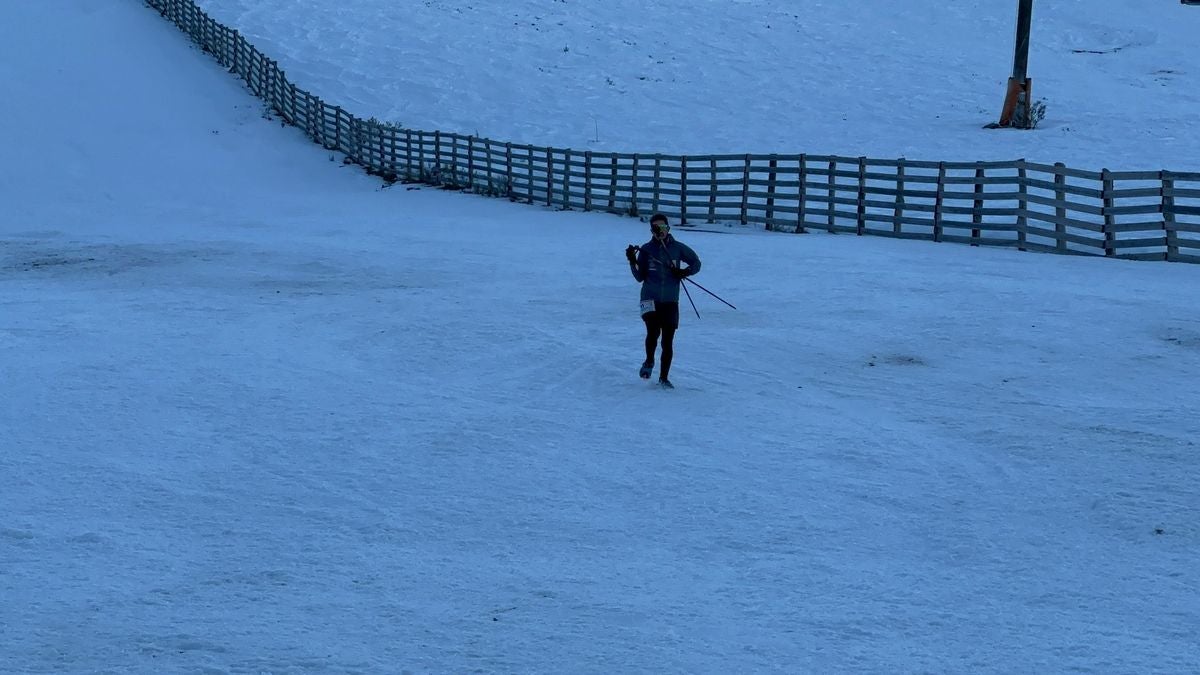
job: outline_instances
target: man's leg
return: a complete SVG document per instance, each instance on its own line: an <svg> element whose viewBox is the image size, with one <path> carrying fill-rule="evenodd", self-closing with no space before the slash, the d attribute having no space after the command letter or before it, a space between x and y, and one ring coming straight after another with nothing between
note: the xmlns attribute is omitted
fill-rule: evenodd
<svg viewBox="0 0 1200 675"><path fill-rule="evenodd" d="M659 317L662 341L662 346L660 372L660 380L668 380L670 368L673 358L673 340L678 324L678 303L661 303L656 313Z"/></svg>
<svg viewBox="0 0 1200 675"><path fill-rule="evenodd" d="M649 379L654 363L654 356L661 330L659 324L658 313L653 311L644 314L642 318L646 326L646 331L645 346L646 358L640 371L640 376L644 379Z"/></svg>
<svg viewBox="0 0 1200 675"><path fill-rule="evenodd" d="M665 380L670 379L668 378L673 356L673 340L676 328L672 326L664 326L662 329L662 347L660 373L660 379Z"/></svg>

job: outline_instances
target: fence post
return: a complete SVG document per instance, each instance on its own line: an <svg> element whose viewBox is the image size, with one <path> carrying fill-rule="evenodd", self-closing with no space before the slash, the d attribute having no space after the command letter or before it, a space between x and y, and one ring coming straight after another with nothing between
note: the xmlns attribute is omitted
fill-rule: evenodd
<svg viewBox="0 0 1200 675"><path fill-rule="evenodd" d="M610 185L608 209L609 212L615 212L615 205L617 189L618 175L618 160L615 152L611 159Z"/></svg>
<svg viewBox="0 0 1200 675"><path fill-rule="evenodd" d="M232 63L231 70L235 73L240 73L240 61L239 57L240 45L240 32L235 28L232 32L233 45L232 54Z"/></svg>
<svg viewBox="0 0 1200 675"><path fill-rule="evenodd" d="M858 175L857 213L856 234L860 236L865 233L866 213L866 157L861 155L858 159L859 168Z"/></svg>
<svg viewBox="0 0 1200 675"><path fill-rule="evenodd" d="M652 213L659 213L661 187L660 181L661 175L661 154L656 154L654 157L653 184Z"/></svg>
<svg viewBox="0 0 1200 675"><path fill-rule="evenodd" d="M474 158L474 141L475 137L473 135L468 136L467 161L467 177L466 186L473 191L475 187L474 180L475 161Z"/></svg>
<svg viewBox="0 0 1200 675"><path fill-rule="evenodd" d="M264 94L268 108L273 108L274 104L277 79L276 81L277 65L272 59L265 59L265 73L266 85Z"/></svg>
<svg viewBox="0 0 1200 675"><path fill-rule="evenodd" d="M405 159L404 178L405 182L410 182L419 180L420 176L419 166L415 179L413 172L415 161L413 155L413 148L414 146L412 129L403 129L405 140Z"/></svg>
<svg viewBox="0 0 1200 675"><path fill-rule="evenodd" d="M1062 172L1066 164L1055 162L1055 178L1056 224L1056 250L1060 253L1066 253L1066 229L1065 220L1067 212L1065 207L1066 197L1065 189L1066 177Z"/></svg>
<svg viewBox="0 0 1200 675"><path fill-rule="evenodd" d="M546 203L547 207L552 206L553 195L554 191L553 176L553 149L547 146L546 151L547 175L547 183L546 192L547 190Z"/></svg>
<svg viewBox="0 0 1200 675"><path fill-rule="evenodd" d="M387 162L387 167L388 175L387 180L392 181L396 180L398 173L397 150L397 144L396 129L388 127L381 127L379 132L381 141L386 137L388 153Z"/></svg>
<svg viewBox="0 0 1200 675"><path fill-rule="evenodd" d="M1178 236L1176 225L1174 188L1174 179L1165 171L1160 171L1160 178L1162 182L1162 202L1163 224L1166 236L1166 246L1165 261L1176 261L1179 255Z"/></svg>
<svg viewBox="0 0 1200 675"><path fill-rule="evenodd" d="M902 234L902 220L905 202L904 197L905 175L905 159L900 157L897 167L897 186L894 210L893 223L893 233L898 236Z"/></svg>
<svg viewBox="0 0 1200 675"><path fill-rule="evenodd" d="M982 222L982 216L984 185L981 179L985 178L985 171L982 166L977 166L975 174L976 181L974 185L974 196L972 217L971 246L979 246L978 240L981 236L981 230L979 226Z"/></svg>
<svg viewBox="0 0 1200 675"><path fill-rule="evenodd" d="M1102 191L1102 202L1104 246L1104 256L1109 257L1116 256L1115 241L1116 235L1115 231L1116 217L1110 212L1114 207L1114 183L1110 171L1106 168L1101 171L1103 184Z"/></svg>
<svg viewBox="0 0 1200 675"><path fill-rule="evenodd" d="M572 150L568 148L564 150L564 173L562 187L563 210L571 210L570 182Z"/></svg>
<svg viewBox="0 0 1200 675"><path fill-rule="evenodd" d="M807 160L806 154L803 153L798 156L798 170L797 217L797 221L795 233L800 234L806 232L805 228L806 212L806 192L807 170L806 166Z"/></svg>
<svg viewBox="0 0 1200 675"><path fill-rule="evenodd" d="M514 196L514 191L513 186L514 180L512 154L512 142L505 142L505 180L506 192L505 196L511 200Z"/></svg>
<svg viewBox="0 0 1200 675"><path fill-rule="evenodd" d="M462 186L460 182L458 173L459 169L459 141L461 136L455 133L448 134L451 145L451 156L450 160L451 180L452 187L461 188Z"/></svg>
<svg viewBox="0 0 1200 675"><path fill-rule="evenodd" d="M631 202L630 215L633 217L639 217L638 200L639 175L640 169L640 155L635 153L633 157L632 170L631 197Z"/></svg>
<svg viewBox="0 0 1200 675"><path fill-rule="evenodd" d="M591 151L585 151L585 167L584 171L585 175L584 181L585 185L584 198L584 211L591 211L591 197L592 175L592 155Z"/></svg>
<svg viewBox="0 0 1200 675"><path fill-rule="evenodd" d="M526 168L527 172L527 204L533 204L535 199L534 190L534 149L532 145L527 145L527 164Z"/></svg>
<svg viewBox="0 0 1200 675"><path fill-rule="evenodd" d="M718 186L717 180L717 162L715 158L710 158L710 185L709 202L708 223L715 223Z"/></svg>
<svg viewBox="0 0 1200 675"><path fill-rule="evenodd" d="M372 163L374 154L368 145L368 151L364 153L363 148L364 147L362 126L358 118L352 114L348 114L347 119L348 125L350 153L347 153L352 159L368 169L374 168Z"/></svg>
<svg viewBox="0 0 1200 675"><path fill-rule="evenodd" d="M829 199L828 206L828 221L827 225L829 233L836 233L836 206L835 202L837 193L836 174L838 162L836 158L829 160L828 185L828 195Z"/></svg>
<svg viewBox="0 0 1200 675"><path fill-rule="evenodd" d="M946 174L945 162L939 162L936 189L933 231L933 241L941 243L943 234L943 212Z"/></svg>
<svg viewBox="0 0 1200 675"><path fill-rule="evenodd" d="M751 163L751 154L746 154L744 162L743 179L740 212L740 223L745 226L748 222L748 204L749 182Z"/></svg>
<svg viewBox="0 0 1200 675"><path fill-rule="evenodd" d="M768 182L765 215L765 230L769 231L773 231L773 225L775 194L777 177L777 168L778 164L776 155L771 154L768 163Z"/></svg>
<svg viewBox="0 0 1200 675"><path fill-rule="evenodd" d="M441 134L440 130L435 130L434 135L434 170L436 178L435 179L439 185L444 183L442 175L441 154L442 156L441 145Z"/></svg>
<svg viewBox="0 0 1200 675"><path fill-rule="evenodd" d="M322 107L317 105L316 97L305 90L306 128L308 136L315 142L326 144L323 138L324 126L323 110ZM320 127L318 127L318 119L320 122Z"/></svg>
<svg viewBox="0 0 1200 675"><path fill-rule="evenodd" d="M337 106L334 107L335 113L335 130L334 145L336 149L340 151L342 148L341 117L343 112L341 108Z"/></svg>
<svg viewBox="0 0 1200 675"><path fill-rule="evenodd" d="M1021 251L1027 251L1027 214L1028 208L1027 189L1027 177L1026 160L1022 159L1018 161L1018 208L1016 225L1017 229L1018 243L1018 249Z"/></svg>
<svg viewBox="0 0 1200 675"><path fill-rule="evenodd" d="M680 159L681 166L680 171L680 225L687 225L687 220L688 178L687 171L688 160L687 156L681 156Z"/></svg>

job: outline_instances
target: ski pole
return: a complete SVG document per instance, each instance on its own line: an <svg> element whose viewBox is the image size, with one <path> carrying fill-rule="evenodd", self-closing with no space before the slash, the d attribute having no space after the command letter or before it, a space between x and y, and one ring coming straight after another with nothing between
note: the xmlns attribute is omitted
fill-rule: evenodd
<svg viewBox="0 0 1200 675"><path fill-rule="evenodd" d="M689 300L698 319L700 319L700 316L693 300L687 288L686 284L681 284L682 287Z"/></svg>
<svg viewBox="0 0 1200 675"><path fill-rule="evenodd" d="M737 308L731 304L707 289L701 285L695 282L689 277L685 277L684 280L691 283L728 306L736 310ZM690 293L689 296L690 299Z"/></svg>

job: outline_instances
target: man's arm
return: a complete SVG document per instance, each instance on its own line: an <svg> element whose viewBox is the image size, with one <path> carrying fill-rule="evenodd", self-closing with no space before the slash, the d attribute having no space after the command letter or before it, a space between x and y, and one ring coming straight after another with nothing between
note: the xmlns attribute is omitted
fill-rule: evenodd
<svg viewBox="0 0 1200 675"><path fill-rule="evenodd" d="M687 264L686 275L689 276L697 274L701 268L701 262L698 256L691 248L684 244L680 244L682 248L681 255L681 261Z"/></svg>
<svg viewBox="0 0 1200 675"><path fill-rule="evenodd" d="M648 263L648 252L643 248L639 248L636 260L631 263L631 271L634 277L639 283L645 281Z"/></svg>

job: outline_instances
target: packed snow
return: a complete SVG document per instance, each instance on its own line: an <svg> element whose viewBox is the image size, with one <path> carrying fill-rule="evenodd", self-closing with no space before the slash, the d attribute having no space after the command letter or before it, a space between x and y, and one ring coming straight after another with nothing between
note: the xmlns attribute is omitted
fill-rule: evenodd
<svg viewBox="0 0 1200 675"><path fill-rule="evenodd" d="M735 311L693 286L677 339L672 392L637 379L643 331L624 247L650 238L639 220L540 208L411 185L384 185L265 114L261 102L169 23L137 2L9 0L0 13L0 74L9 102L0 143L0 381L0 673L1196 672L1200 667L1200 410L1200 266L1069 257L841 235L674 231L704 259L696 281L735 305ZM715 2L696 15L660 10L629 22L632 4L426 2L406 16L367 1L328 3L206 1L284 63L292 78L364 115L394 111L406 124L451 127L477 119L481 133L548 144L572 141L590 109L600 111L607 146L778 149L806 118L820 120L796 150L974 159L1039 151L1073 164L1183 167L1196 161L1194 62L1178 37L1200 9L1155 2L1151 27L1133 28L1129 2L1101 2L1072 30L1063 21L1086 3L1040 2L1035 12L1062 27L1056 44L1096 46L1107 25L1125 25L1110 43L1139 46L1095 58L1126 84L1151 67L1181 71L1151 103L1132 103L1114 87L1053 94L1055 123L1034 134L982 131L1002 93L1007 14L978 2L952 3L928 37L895 51L880 36L910 32L918 3L816 3L796 22L827 45L815 67L777 68L782 90L736 36L784 29L783 3ZM643 120L613 104L600 45L584 42L588 21L664 54L697 51L647 84L622 83L649 110ZM573 87L514 103L534 67L532 28L472 36L484 17L535 14L572 37ZM667 116L696 109L663 74L737 88L672 128ZM860 71L857 96L838 85L863 45L898 62ZM873 92L902 117L884 134L879 107L855 106L841 123L838 103ZM390 57L374 54L391 15L405 19L407 45ZM481 91L487 56L509 60L521 75ZM1039 90L1052 97L1047 37L1033 60ZM1157 129L1120 127L1132 104L1154 110ZM785 101L800 110L745 105L748 91ZM439 61L456 39L475 59ZM947 27L977 9L985 19L960 32ZM426 85L394 97L403 76ZM343 63L312 46L353 52ZM977 41L981 57L951 52ZM955 119L936 128L927 112Z"/></svg>

